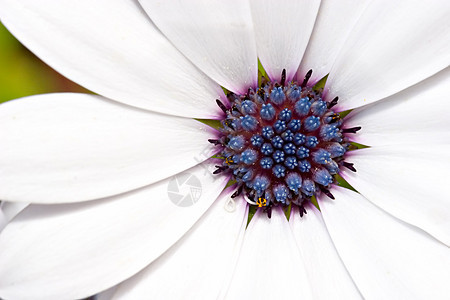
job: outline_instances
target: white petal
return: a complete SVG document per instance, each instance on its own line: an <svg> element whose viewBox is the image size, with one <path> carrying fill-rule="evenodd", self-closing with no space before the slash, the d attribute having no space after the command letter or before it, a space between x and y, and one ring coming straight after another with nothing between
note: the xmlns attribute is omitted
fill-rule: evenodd
<svg viewBox="0 0 450 300"><path fill-rule="evenodd" d="M376 205L398 218L416 226L426 231L444 243L450 246L450 203L448 199L448 170L450 170L450 145L442 145L438 147L430 146L426 147L422 146L413 145L409 146L381 147L368 148L352 152L351 156L347 160L355 165L356 173L344 170L343 177L359 192Z"/></svg>
<svg viewBox="0 0 450 300"><path fill-rule="evenodd" d="M339 254L363 296L367 299L447 299L450 292L448 281L450 277L450 250L445 246L418 229L402 222L394 218L370 203L361 195L346 189L338 187L332 190L337 200L324 199L320 204L324 220Z"/></svg>
<svg viewBox="0 0 450 300"><path fill-rule="evenodd" d="M448 96L450 93L450 68L448 68L414 86L383 100L355 110L346 118L345 126L349 128L361 125L362 129L351 139L362 144L374 146L399 144L403 145L408 144L424 144L429 145L446 144L450 144L450 119L449 115L450 109L450 103Z"/></svg>
<svg viewBox="0 0 450 300"><path fill-rule="evenodd" d="M250 0L251 10L255 33L257 50L258 56L262 64L271 80L280 81L282 70L286 68L286 80L289 81L294 77L309 40L320 4L320 0L283 0L279 1L263 0Z"/></svg>
<svg viewBox="0 0 450 300"><path fill-rule="evenodd" d="M179 52L157 29L136 1L110 0L82 1L60 0L56 1L48 0L0 0L0 17L4 25L27 47L52 67L70 79L103 96L138 107L168 114L200 118L215 118L222 114L213 100L224 95L221 88L200 71Z"/></svg>
<svg viewBox="0 0 450 300"><path fill-rule="evenodd" d="M226 182L226 177L211 176L212 165L205 170L208 164L204 163L186 171L186 177L179 175L175 178L187 180L178 185L174 178L161 181L150 186L111 198L84 203L57 205L32 205L27 208L9 224L0 235L0 297L8 299L79 299L102 291L128 278L144 268L182 237L215 200L222 190ZM191 200L198 200L189 206L179 206L174 203L176 195L186 196Z"/></svg>
<svg viewBox="0 0 450 300"><path fill-rule="evenodd" d="M302 82L306 73L312 68L313 71L310 82L315 83L329 73L334 62L339 52L357 20L360 16L371 0L322 0L319 11L309 43L299 68L297 81Z"/></svg>
<svg viewBox="0 0 450 300"><path fill-rule="evenodd" d="M311 283L312 291L315 299L361 299L361 295L341 260L329 235L322 218L321 213L315 206L311 205L307 207L307 213L300 217L298 210L292 210L289 222L305 263L306 272Z"/></svg>
<svg viewBox="0 0 450 300"><path fill-rule="evenodd" d="M225 210L225 206L233 190L228 188L188 233L165 253L145 269L119 286L114 299L217 299L222 287L232 272L236 255L240 248L247 221L247 213L246 202L241 199L237 202L235 212L229 212Z"/></svg>
<svg viewBox="0 0 450 300"><path fill-rule="evenodd" d="M294 238L288 222L283 212L278 208L273 210L271 220L263 213L259 210L252 219L246 231L242 248L234 275L230 285L226 299L312 299L309 282L305 270L305 266Z"/></svg>
<svg viewBox="0 0 450 300"><path fill-rule="evenodd" d="M111 300L113 297L118 287L118 285L116 285L111 288L107 289L108 290L102 292L95 295L96 298L93 299L98 300Z"/></svg>
<svg viewBox="0 0 450 300"><path fill-rule="evenodd" d="M17 202L6 202L2 201L0 204L0 231L5 227L8 222L9 222L24 209L30 204L27 203Z"/></svg>
<svg viewBox="0 0 450 300"><path fill-rule="evenodd" d="M444 0L433 0L429 1L415 0L400 0L398 1L372 1L359 19L341 51L330 73L325 90L329 99L339 96L339 110L345 110L365 105L389 96L421 81L447 67L450 63L450 23L448 18L450 11L450 1Z"/></svg>
<svg viewBox="0 0 450 300"><path fill-rule="evenodd" d="M0 231L7 225L8 221L6 216L3 211L1 207L0 208Z"/></svg>
<svg viewBox="0 0 450 300"><path fill-rule="evenodd" d="M218 83L229 90L242 94L251 86L256 88L257 82L257 59L252 20L248 2L240 0L194 0L159 1L153 0L139 0L145 10L158 27L175 46L199 68Z"/></svg>
<svg viewBox="0 0 450 300"><path fill-rule="evenodd" d="M212 150L207 141L214 133L211 128L194 120L143 111L96 96L81 94L47 94L4 103L0 106L0 192L1 200L41 203L54 203L90 200L113 195L147 185L182 171L197 164L210 156Z"/></svg>

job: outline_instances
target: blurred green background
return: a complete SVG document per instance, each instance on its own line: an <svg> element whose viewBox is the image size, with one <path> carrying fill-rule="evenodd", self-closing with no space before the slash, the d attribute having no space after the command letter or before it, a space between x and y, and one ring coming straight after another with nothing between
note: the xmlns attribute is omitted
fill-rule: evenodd
<svg viewBox="0 0 450 300"><path fill-rule="evenodd" d="M86 92L86 90L62 76L48 66L18 42L7 30L0 22L0 103L13 99L31 95L55 92Z"/></svg>

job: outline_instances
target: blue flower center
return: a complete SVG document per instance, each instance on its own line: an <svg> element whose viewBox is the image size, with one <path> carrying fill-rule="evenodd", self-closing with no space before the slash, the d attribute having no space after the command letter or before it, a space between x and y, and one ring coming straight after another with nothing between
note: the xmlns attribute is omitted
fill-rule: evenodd
<svg viewBox="0 0 450 300"><path fill-rule="evenodd" d="M241 96L230 92L227 96L230 103L229 108L217 99L218 104L227 116L221 121L221 138L209 141L224 148L219 156L224 160L214 173L229 173L237 184L237 190L232 197L243 195L250 204L264 208L270 217L271 209L275 206L297 205L303 213L306 202L311 202L312 197L322 192L334 199L330 191L342 166L354 171L353 164L343 161L350 145L346 134L358 131L360 127L342 129L343 121L338 113L333 111L337 98L330 102L322 100L322 91L307 86L308 74L301 86L295 82L285 83L284 71L281 82L265 82L256 90L249 88L247 94Z"/></svg>

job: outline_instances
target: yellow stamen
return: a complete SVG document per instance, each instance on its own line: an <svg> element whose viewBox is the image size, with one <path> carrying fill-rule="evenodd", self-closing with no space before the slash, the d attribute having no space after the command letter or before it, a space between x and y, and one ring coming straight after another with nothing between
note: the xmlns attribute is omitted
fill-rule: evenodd
<svg viewBox="0 0 450 300"><path fill-rule="evenodd" d="M267 200L265 198L259 197L256 203L259 206L257 207L262 207L267 205Z"/></svg>
<svg viewBox="0 0 450 300"><path fill-rule="evenodd" d="M225 161L225 163L229 165L235 162L233 160L231 157L227 157Z"/></svg>

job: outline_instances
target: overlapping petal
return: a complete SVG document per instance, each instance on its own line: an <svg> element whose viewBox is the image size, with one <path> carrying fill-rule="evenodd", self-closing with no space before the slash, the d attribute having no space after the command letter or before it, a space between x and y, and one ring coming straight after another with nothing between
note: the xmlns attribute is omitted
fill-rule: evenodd
<svg viewBox="0 0 450 300"><path fill-rule="evenodd" d="M338 252L354 281L365 299L446 299L450 293L450 286L447 281L450 276L450 249L419 229L404 223L394 218L368 201L362 196L352 191L338 187L333 190L336 200L325 199L319 202L325 223Z"/></svg>
<svg viewBox="0 0 450 300"><path fill-rule="evenodd" d="M321 0L284 0L280 1L262 0L251 0L250 3L254 27L258 57L266 71L272 81L280 81L283 68L286 69L286 80L290 81L296 72L306 48L310 36L312 31Z"/></svg>
<svg viewBox="0 0 450 300"><path fill-rule="evenodd" d="M0 0L0 18L4 25L26 46L49 65L68 78L99 94L112 99L141 108L169 114L197 118L216 118L222 114L213 100L224 96L221 88L193 65L160 33L136 1L116 0L81 1L61 0L57 1L43 0L38 2L33 0Z"/></svg>
<svg viewBox="0 0 450 300"><path fill-rule="evenodd" d="M304 259L305 268L311 287L314 299L361 299L361 295L341 260L330 237L325 225L320 211L312 205L307 206L307 212L301 218L297 209L292 210L289 221L299 249Z"/></svg>
<svg viewBox="0 0 450 300"><path fill-rule="evenodd" d="M402 220L423 229L450 247L450 204L448 200L448 170L450 170L450 145L441 145L437 147L433 145L397 145L395 146L384 146L363 149L352 152L348 160L353 163L357 169L356 173L344 170L342 176L359 192L369 200L389 213Z"/></svg>
<svg viewBox="0 0 450 300"><path fill-rule="evenodd" d="M95 295L95 300L111 300L113 297L118 287L118 285L115 286Z"/></svg>
<svg viewBox="0 0 450 300"><path fill-rule="evenodd" d="M241 244L247 221L247 203L242 199L236 203L235 212L230 212L225 209L228 200L234 190L230 187L220 196L200 220L193 226L189 232L165 253L145 269L120 285L114 296L114 299L217 299L228 281L234 266Z"/></svg>
<svg viewBox="0 0 450 300"><path fill-rule="evenodd" d="M304 262L297 247L288 222L282 210L278 208L273 210L270 220L266 214L259 210L252 219L245 233L244 241L235 272L226 297L228 299L312 299L311 287L306 274Z"/></svg>
<svg viewBox="0 0 450 300"><path fill-rule="evenodd" d="M347 40L330 72L325 90L327 99L331 100L338 95L340 99L338 109L343 110L359 107L376 101L396 93L425 79L442 70L450 65L450 24L448 17L450 10L450 2L445 0L422 1L418 0L400 0L387 3L383 1L372 1L361 16Z"/></svg>
<svg viewBox="0 0 450 300"><path fill-rule="evenodd" d="M201 183L201 193L197 202L190 206L176 206L168 194L170 179L115 197L86 203L51 205L30 205L9 224L0 234L0 294L7 299L80 299L102 291L128 278L141 270L164 252L184 235L208 208L218 196L226 183L227 177L217 177L210 175L214 165L206 162L186 171L190 178L197 178ZM189 182L178 185L180 194L189 192L190 186Z"/></svg>
<svg viewBox="0 0 450 300"><path fill-rule="evenodd" d="M0 231L19 213L29 205L28 203L18 202L4 202L4 201L0 203Z"/></svg>
<svg viewBox="0 0 450 300"><path fill-rule="evenodd" d="M139 0L145 10L152 20L170 41L199 68L218 83L229 90L242 94L247 92L248 86L256 87L257 81L257 61L256 50L252 19L248 2L239 0L179 0L173 1Z"/></svg>
<svg viewBox="0 0 450 300"><path fill-rule="evenodd" d="M1 207L0 208L0 231L5 227L8 221L6 216L3 211Z"/></svg>
<svg viewBox="0 0 450 300"><path fill-rule="evenodd" d="M355 110L346 118L345 126L350 128L357 126L362 126L361 130L352 139L359 143L371 146L396 145L404 145L408 144L423 145L429 146L434 145L450 144L450 103L448 95L450 94L450 69L449 67L428 79L410 88L370 105Z"/></svg>
<svg viewBox="0 0 450 300"><path fill-rule="evenodd" d="M0 106L0 200L42 203L58 203L82 201L100 198L125 192L147 185L175 174L195 165L210 157L213 150L206 140L214 135L213 129L194 120L153 113L117 103L98 96L70 93L35 96L5 103Z"/></svg>
<svg viewBox="0 0 450 300"><path fill-rule="evenodd" d="M371 0L322 0L312 34L298 71L298 81L302 82L306 73L310 70L314 70L313 71L310 81L312 85L329 73L346 39L363 11Z"/></svg>

